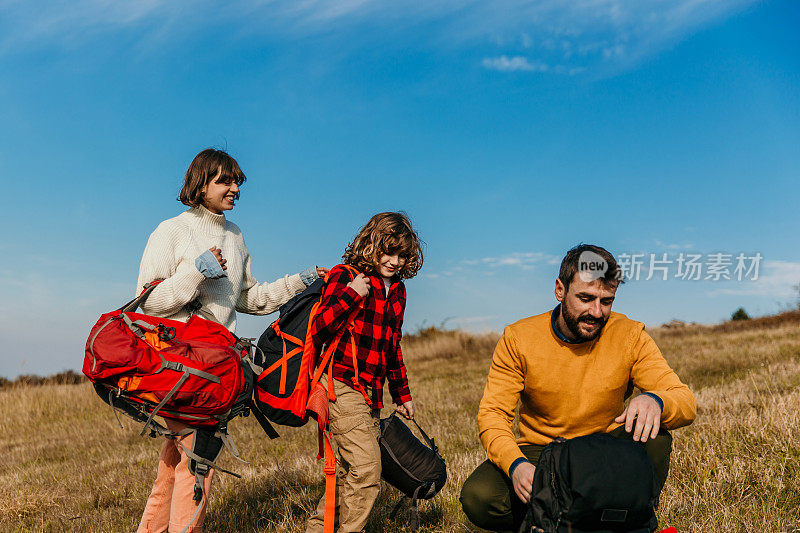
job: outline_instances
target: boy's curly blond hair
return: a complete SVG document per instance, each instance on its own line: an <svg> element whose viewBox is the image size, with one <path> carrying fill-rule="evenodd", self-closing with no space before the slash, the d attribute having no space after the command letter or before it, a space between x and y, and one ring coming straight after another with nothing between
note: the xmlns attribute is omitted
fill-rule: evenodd
<svg viewBox="0 0 800 533"><path fill-rule="evenodd" d="M349 243L342 258L344 263L351 265L366 273L374 273L382 255L392 255L396 254L406 259L404 266L398 271L398 275L403 279L413 278L421 268L423 263L423 255L421 242L408 217L403 212L383 212L373 216L359 232L353 241Z"/></svg>

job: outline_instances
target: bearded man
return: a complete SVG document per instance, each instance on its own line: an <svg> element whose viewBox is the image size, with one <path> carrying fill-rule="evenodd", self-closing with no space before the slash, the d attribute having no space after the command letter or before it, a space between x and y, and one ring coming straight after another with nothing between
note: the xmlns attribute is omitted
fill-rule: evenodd
<svg viewBox="0 0 800 533"><path fill-rule="evenodd" d="M622 277L616 260L606 249L591 245L580 245L570 250L563 259L555 286L555 296L559 303L552 311L520 320L506 328L495 350L477 418L481 441L489 457L466 480L461 493L462 508L470 520L479 527L494 531L516 531L523 520L530 497L535 468L543 447L557 437L571 438L602 432L643 443L653 465L661 491L668 472L672 438L668 431L690 424L697 414L694 395L669 366L643 325L611 310ZM519 403L519 437L515 438L512 426ZM641 392L625 406L635 387Z"/></svg>

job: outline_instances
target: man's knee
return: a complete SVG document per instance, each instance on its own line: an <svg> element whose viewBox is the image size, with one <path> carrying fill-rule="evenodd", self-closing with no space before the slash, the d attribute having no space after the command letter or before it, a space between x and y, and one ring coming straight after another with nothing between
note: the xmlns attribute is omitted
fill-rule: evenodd
<svg viewBox="0 0 800 533"><path fill-rule="evenodd" d="M465 482L462 488L460 496L460 501L464 512L473 523L486 513L483 511L488 504L490 497L484 485L478 480L476 481L471 475Z"/></svg>
<svg viewBox="0 0 800 533"><path fill-rule="evenodd" d="M496 471L500 479L500 484L493 476L486 476L488 468L484 464L474 471L465 482L461 491L460 500L464 513L472 523L484 529L499 531L511 529L513 521L508 491L502 480L502 472Z"/></svg>
<svg viewBox="0 0 800 533"><path fill-rule="evenodd" d="M462 488L460 499L463 511L469 520L474 524L483 528L488 528L487 519L489 515L489 509L493 504L493 494L484 483L469 477Z"/></svg>

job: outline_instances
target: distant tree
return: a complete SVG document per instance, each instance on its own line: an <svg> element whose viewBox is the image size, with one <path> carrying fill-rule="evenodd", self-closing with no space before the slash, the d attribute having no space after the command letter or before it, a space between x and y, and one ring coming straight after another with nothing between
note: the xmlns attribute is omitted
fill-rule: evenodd
<svg viewBox="0 0 800 533"><path fill-rule="evenodd" d="M745 320L749 320L750 318L749 314L743 309L745 308L739 307L731 316L731 320L734 321Z"/></svg>

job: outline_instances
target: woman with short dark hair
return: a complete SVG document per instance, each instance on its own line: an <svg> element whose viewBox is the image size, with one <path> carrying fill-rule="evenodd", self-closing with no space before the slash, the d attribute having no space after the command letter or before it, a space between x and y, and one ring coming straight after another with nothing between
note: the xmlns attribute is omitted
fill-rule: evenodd
<svg viewBox="0 0 800 533"><path fill-rule="evenodd" d="M139 269L138 288L155 279L162 279L142 306L143 312L150 315L186 321L195 311L220 323L233 332L236 326L236 311L259 315L272 313L292 297L303 290L327 270L313 266L298 274L288 275L271 283L259 283L251 274L251 260L239 227L227 220L223 212L233 209L245 177L235 159L222 150L206 149L196 156L187 170L179 200L191 208L176 217L163 221L149 237ZM192 434L165 440L160 457L157 476L140 522L138 532L188 531L201 532L213 473L213 468L204 479L204 497L200 502L193 501L195 478L189 471L185 449L192 449ZM167 427L175 433L186 427L179 423L167 420Z"/></svg>

